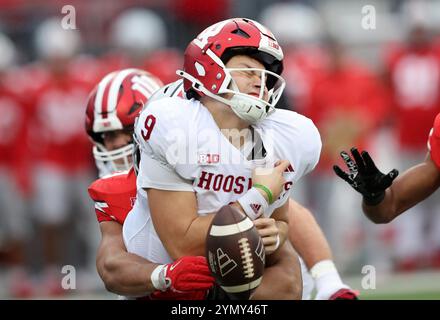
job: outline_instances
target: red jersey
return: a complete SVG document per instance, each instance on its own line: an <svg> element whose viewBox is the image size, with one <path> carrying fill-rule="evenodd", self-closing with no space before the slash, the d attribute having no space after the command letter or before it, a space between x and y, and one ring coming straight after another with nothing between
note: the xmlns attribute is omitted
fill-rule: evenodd
<svg viewBox="0 0 440 320"><path fill-rule="evenodd" d="M440 55L434 46L427 46L423 48L415 49L398 45L388 48L386 59L386 64L389 76L390 92L392 99L394 110L398 140L401 146L408 149L421 150L425 147L426 137L432 125L432 120L440 111Z"/></svg>
<svg viewBox="0 0 440 320"><path fill-rule="evenodd" d="M62 69L59 73L48 70L46 66L37 64L28 66L26 71L28 79L34 79L33 87L26 93L31 101L33 112L33 118L31 122L33 132L38 132L38 135L31 135L34 140L30 144L35 147L33 151L38 162L48 164L68 173L82 171L93 167L91 149L91 143L84 129L84 113L89 93L97 81L100 71L94 59L84 58L77 58Z"/></svg>
<svg viewBox="0 0 440 320"><path fill-rule="evenodd" d="M314 84L310 97L310 102L306 109L304 114L312 119L320 131L322 137L323 145L320 161L316 169L332 173L331 167L340 159L339 152L354 145L362 149L369 142L369 138L386 114L386 108L384 91L378 79L367 69L358 63L346 62L340 70L328 70L322 78ZM359 132L353 126L359 126ZM346 130L348 126L348 122L351 128Z"/></svg>
<svg viewBox="0 0 440 320"><path fill-rule="evenodd" d="M136 198L136 176L132 168L128 172L126 171L113 174L99 179L95 181L89 186L88 191L90 196L95 202L95 211L98 222L109 221L116 221L122 225L133 206Z"/></svg>
<svg viewBox="0 0 440 320"><path fill-rule="evenodd" d="M439 170L440 170L440 112L436 117L434 121L434 124L429 135L428 143L428 147L430 154L431 158Z"/></svg>
<svg viewBox="0 0 440 320"><path fill-rule="evenodd" d="M284 65L283 76L287 84L285 91L289 102L289 107L300 113L304 112L305 107L310 103L311 90L312 90L314 84L321 79L324 75L327 59L326 53L318 47L310 46L299 47L301 48L296 47L292 50L287 49L284 53Z"/></svg>
<svg viewBox="0 0 440 320"><path fill-rule="evenodd" d="M28 139L29 133L29 119L31 112L30 104L22 90L26 88L25 84L21 80L21 68L14 68L3 74L0 80L0 115L0 167L5 167L14 177L23 194L28 194L31 190L31 180L30 182L31 173L30 167L32 163L32 157L29 153L29 143Z"/></svg>

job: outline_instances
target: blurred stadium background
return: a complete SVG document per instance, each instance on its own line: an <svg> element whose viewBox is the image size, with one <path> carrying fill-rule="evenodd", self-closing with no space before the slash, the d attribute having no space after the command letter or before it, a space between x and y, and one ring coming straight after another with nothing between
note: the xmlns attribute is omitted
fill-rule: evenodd
<svg viewBox="0 0 440 320"><path fill-rule="evenodd" d="M367 299L440 299L440 201L438 193L391 224L384 226L372 225L361 213L359 196L333 174L331 164L339 162L338 152L355 145L370 151L382 170L396 168L401 171L422 160L426 154L426 140L435 116L440 110L440 1L398 0L378 1L307 0L301 1L250 0L124 0L67 1L47 0L0 0L0 298L115 299L114 295L106 292L96 272L95 253L100 234L91 203L87 195L87 186L97 175L91 155L91 147L84 130L85 103L89 91L105 73L125 67L143 67L167 83L176 79L175 70L181 66L182 53L186 44L208 25L228 17L241 16L258 20L270 28L279 39L285 51L285 74L287 89L280 106L304 113L315 121L322 135L323 153L318 169L295 188L294 197L313 211L331 244L337 265L344 279ZM64 265L75 266L76 290L64 290L60 287ZM374 266L376 273L376 289L362 289L362 267L366 265Z"/></svg>

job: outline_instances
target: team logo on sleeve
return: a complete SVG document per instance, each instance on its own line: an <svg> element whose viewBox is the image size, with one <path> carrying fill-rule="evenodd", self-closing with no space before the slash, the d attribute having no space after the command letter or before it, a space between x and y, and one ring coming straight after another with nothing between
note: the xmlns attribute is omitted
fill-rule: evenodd
<svg viewBox="0 0 440 320"><path fill-rule="evenodd" d="M95 209L101 212L106 213L105 208L108 208L108 204L106 202L96 201L95 204Z"/></svg>

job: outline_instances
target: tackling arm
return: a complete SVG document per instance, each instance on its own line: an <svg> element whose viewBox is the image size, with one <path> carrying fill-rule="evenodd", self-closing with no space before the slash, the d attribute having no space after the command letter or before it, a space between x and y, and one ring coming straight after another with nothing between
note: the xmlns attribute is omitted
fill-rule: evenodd
<svg viewBox="0 0 440 320"><path fill-rule="evenodd" d="M158 266L139 256L127 252L122 237L122 225L116 222L110 221L100 222L100 227L102 235L102 240L98 250L96 263L98 272L105 285L106 289L111 292L122 295L131 296L144 296L155 290L150 280L150 276L154 269Z"/></svg>
<svg viewBox="0 0 440 320"><path fill-rule="evenodd" d="M100 222L102 238L97 257L97 269L108 291L127 296L138 297L142 297L154 292L155 298L162 297L169 299L200 299L204 297L205 291L211 287L214 280L209 271L205 258L200 256L191 256L183 257L172 264L164 265L155 264L135 254L128 253L125 248L122 237L122 227L118 222Z"/></svg>

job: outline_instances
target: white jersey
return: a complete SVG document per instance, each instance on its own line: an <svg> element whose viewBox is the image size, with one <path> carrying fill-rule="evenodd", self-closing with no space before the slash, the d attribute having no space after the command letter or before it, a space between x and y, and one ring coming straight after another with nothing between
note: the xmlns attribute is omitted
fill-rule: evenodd
<svg viewBox="0 0 440 320"><path fill-rule="evenodd" d="M140 115L135 130L141 151L141 158L137 180L137 200L124 225L123 235L126 246L129 252L135 253L157 263L168 263L172 261L167 253L154 229L144 188L153 188L162 190L195 192L197 196L199 215L216 212L223 206L239 199L252 185L251 177L253 169L257 167L273 167L276 161L287 158L291 165L284 173L284 177L287 181L280 196L265 212L265 216L270 216L276 208L281 207L289 198L290 193L296 182L315 167L319 159L321 147L321 141L318 131L310 119L291 111L278 110L263 121L253 126L247 133L251 136L240 150L233 146L218 127L209 111L197 100L187 100L179 98L164 98L150 102Z"/></svg>

